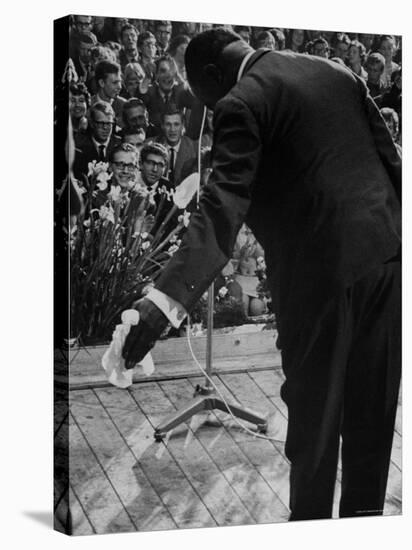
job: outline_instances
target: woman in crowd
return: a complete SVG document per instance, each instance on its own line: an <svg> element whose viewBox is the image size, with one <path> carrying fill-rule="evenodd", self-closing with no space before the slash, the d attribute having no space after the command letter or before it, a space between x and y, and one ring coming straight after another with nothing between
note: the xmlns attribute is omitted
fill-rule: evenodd
<svg viewBox="0 0 412 550"><path fill-rule="evenodd" d="M156 47L156 40L154 35L149 31L145 31L139 35L137 44L140 55L140 65L144 72L147 80L148 79L152 84L154 81L156 69L155 65Z"/></svg>
<svg viewBox="0 0 412 550"><path fill-rule="evenodd" d="M382 54L385 59L385 66L382 78L385 88L390 88L392 82L391 79L392 74L395 70L399 69L399 65L394 62L393 58L396 53L396 45L394 36L390 35L380 35L375 42L375 50Z"/></svg>
<svg viewBox="0 0 412 550"><path fill-rule="evenodd" d="M352 71L366 81L368 77L367 73L363 66L366 56L366 49L364 45L360 41L356 40L352 40L349 47L348 52L347 64Z"/></svg>
<svg viewBox="0 0 412 550"><path fill-rule="evenodd" d="M304 53L306 44L308 41L308 37L306 31L299 29L289 29L286 34L286 38L285 43L286 49L296 53Z"/></svg>
<svg viewBox="0 0 412 550"><path fill-rule="evenodd" d="M73 135L74 139L79 131L85 131L87 128L87 110L90 105L90 95L85 84L81 82L78 83L72 82L69 88L69 111Z"/></svg>
<svg viewBox="0 0 412 550"><path fill-rule="evenodd" d="M177 68L177 73L180 81L184 83L187 79L184 58L185 52L190 41L190 37L184 34L180 34L171 40L168 51L168 53L174 60L176 64Z"/></svg>

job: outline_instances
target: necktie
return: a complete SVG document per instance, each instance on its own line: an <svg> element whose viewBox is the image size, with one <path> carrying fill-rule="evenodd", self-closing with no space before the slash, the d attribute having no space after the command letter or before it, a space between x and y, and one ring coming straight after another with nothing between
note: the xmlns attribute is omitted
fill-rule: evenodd
<svg viewBox="0 0 412 550"><path fill-rule="evenodd" d="M105 162L105 147L104 145L100 145L99 148L99 161Z"/></svg>
<svg viewBox="0 0 412 550"><path fill-rule="evenodd" d="M175 154L175 150L172 146L172 148L170 148L169 167L169 181L172 183L174 183L174 170Z"/></svg>

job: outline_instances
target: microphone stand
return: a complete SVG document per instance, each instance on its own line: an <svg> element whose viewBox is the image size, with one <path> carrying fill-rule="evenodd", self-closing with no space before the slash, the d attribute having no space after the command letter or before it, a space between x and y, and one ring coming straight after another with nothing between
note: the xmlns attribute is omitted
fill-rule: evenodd
<svg viewBox="0 0 412 550"><path fill-rule="evenodd" d="M222 399L216 397L214 389L209 379L205 376L204 386L197 385L195 390L194 399L179 411L158 425L154 433L154 437L157 442L162 441L167 432L171 430L180 424L188 420L194 415L204 411L218 410L228 412L228 409L235 416L246 421L256 424L258 432L265 433L267 430L268 424L267 420L254 412L235 404L225 404ZM212 375L212 357L214 296L214 283L212 283L208 290L208 317L206 351L206 372L209 377Z"/></svg>

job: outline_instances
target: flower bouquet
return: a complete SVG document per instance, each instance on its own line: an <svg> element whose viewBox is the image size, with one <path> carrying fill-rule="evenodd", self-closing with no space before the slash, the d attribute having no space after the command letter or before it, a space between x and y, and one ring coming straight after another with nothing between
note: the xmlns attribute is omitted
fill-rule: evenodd
<svg viewBox="0 0 412 550"><path fill-rule="evenodd" d="M190 214L184 210L197 190L198 174L188 177L173 193L161 188L160 202L153 213L153 193L142 185L135 184L126 189L112 183L107 163L94 162L89 165L89 172L82 189L84 208L70 229L70 335L85 345L108 342L121 312L132 307L135 301L143 296L148 286L153 285L161 270L180 245L182 231L188 225ZM157 226L156 232L152 232L153 226ZM164 217L159 219L160 211Z"/></svg>

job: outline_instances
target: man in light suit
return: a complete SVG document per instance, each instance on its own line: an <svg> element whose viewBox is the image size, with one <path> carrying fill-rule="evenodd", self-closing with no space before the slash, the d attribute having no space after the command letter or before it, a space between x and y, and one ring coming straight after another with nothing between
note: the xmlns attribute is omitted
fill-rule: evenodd
<svg viewBox="0 0 412 550"><path fill-rule="evenodd" d="M287 52L255 51L230 30L214 29L194 37L187 49L185 60L189 81L194 94L214 111L214 137L212 170L197 211L193 214L181 246L157 280L155 289L137 305L141 322L130 331L123 350L127 368L133 367L151 348L169 321L176 327L231 257L235 238L244 220L264 247L286 381L281 394L288 407L288 431L285 451L291 463L290 482L290 520L331 518L340 436L342 436L342 492L339 512L342 517L382 514L386 487L401 370L400 349L400 229L401 161L385 124L361 79L344 67L324 59Z"/></svg>

